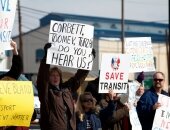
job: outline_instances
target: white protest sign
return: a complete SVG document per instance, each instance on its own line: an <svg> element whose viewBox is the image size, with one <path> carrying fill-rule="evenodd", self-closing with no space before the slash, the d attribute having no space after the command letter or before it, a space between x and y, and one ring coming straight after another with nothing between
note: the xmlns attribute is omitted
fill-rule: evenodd
<svg viewBox="0 0 170 130"><path fill-rule="evenodd" d="M93 61L93 57L91 53L92 52L93 44L94 27L90 25L78 23L71 22L51 21L49 36L49 42L52 43L52 47L48 49L47 58L47 59L46 63L49 64L67 67L82 69L90 70L92 69Z"/></svg>
<svg viewBox="0 0 170 130"><path fill-rule="evenodd" d="M10 50L12 49L10 45L11 37L12 30L15 16L16 8L17 0L1 0L0 5L0 50Z"/></svg>
<svg viewBox="0 0 170 130"><path fill-rule="evenodd" d="M132 126L132 130L142 130L142 126L141 125L137 114L136 109L134 106L129 112L130 120L130 122Z"/></svg>
<svg viewBox="0 0 170 130"><path fill-rule="evenodd" d="M129 112L130 122L132 126L132 130L142 130L142 126L141 125L137 114L136 107L135 108L134 104L136 100L136 92L139 86L139 83L135 82L127 83L129 84L129 88L128 86L129 90L129 94L128 103L130 107L131 108Z"/></svg>
<svg viewBox="0 0 170 130"><path fill-rule="evenodd" d="M99 93L107 93L110 91L108 90L112 90L116 93L127 93L128 80L129 64L129 56L124 54L117 54L107 53L103 53L102 56L100 72L99 89Z"/></svg>
<svg viewBox="0 0 170 130"><path fill-rule="evenodd" d="M151 39L150 37L139 37L135 38L125 38L125 52L126 54L130 54L131 56L130 64L130 68L129 72L139 72L143 71L146 72L155 71L154 61L153 59L153 55Z"/></svg>
<svg viewBox="0 0 170 130"><path fill-rule="evenodd" d="M159 93L158 102L161 103L161 107L158 109L156 111L153 123L152 130L170 130L170 97L160 94Z"/></svg>
<svg viewBox="0 0 170 130"><path fill-rule="evenodd" d="M134 107L134 104L136 100L136 92L140 85L139 83L135 82L130 82L129 84L128 82L129 88L129 96L128 101L130 105L131 108Z"/></svg>

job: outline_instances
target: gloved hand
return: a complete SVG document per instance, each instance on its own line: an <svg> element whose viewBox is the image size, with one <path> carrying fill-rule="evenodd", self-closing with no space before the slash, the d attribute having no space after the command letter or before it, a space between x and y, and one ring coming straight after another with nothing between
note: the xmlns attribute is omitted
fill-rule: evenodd
<svg viewBox="0 0 170 130"><path fill-rule="evenodd" d="M137 80L139 83L143 83L142 82L144 79L144 72L143 71L141 72L140 73L137 77Z"/></svg>
<svg viewBox="0 0 170 130"><path fill-rule="evenodd" d="M96 56L96 52L94 48L93 47L92 52L93 58L97 57Z"/></svg>
<svg viewBox="0 0 170 130"><path fill-rule="evenodd" d="M51 47L51 43L46 43L44 47L45 57L47 54L47 50Z"/></svg>

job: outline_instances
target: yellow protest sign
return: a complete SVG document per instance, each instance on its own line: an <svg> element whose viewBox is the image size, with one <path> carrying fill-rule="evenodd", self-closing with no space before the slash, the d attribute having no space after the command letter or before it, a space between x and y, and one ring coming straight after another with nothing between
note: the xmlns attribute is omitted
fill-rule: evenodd
<svg viewBox="0 0 170 130"><path fill-rule="evenodd" d="M32 116L34 108L34 100L32 82L30 81L0 81L0 126L30 126L30 123Z"/></svg>

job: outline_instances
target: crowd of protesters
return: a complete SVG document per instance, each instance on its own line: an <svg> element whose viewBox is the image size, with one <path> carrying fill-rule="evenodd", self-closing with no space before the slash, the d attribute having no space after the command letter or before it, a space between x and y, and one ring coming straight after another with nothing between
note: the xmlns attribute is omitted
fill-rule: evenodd
<svg viewBox="0 0 170 130"><path fill-rule="evenodd" d="M131 126L129 118L129 105L125 104L120 101L120 96L112 91L105 94L98 93L99 76L95 80L89 82L84 92L77 93L78 88L82 85L86 78L89 72L89 70L78 69L74 76L67 80L68 81L63 82L62 78L62 74L61 70L57 67L50 67L50 65L46 63L47 54L47 50L51 47L51 43L47 43L44 48L45 55L41 61L38 73L37 80L37 84L38 94L40 102L40 112L41 116L40 121L40 126L41 130L130 130ZM158 101L158 94L160 93L168 96L168 92L164 91L163 89L165 81L165 75L161 72L155 72L153 76L153 86L149 89L145 91L143 84L144 76L144 72L141 72L137 78L137 81L141 84L136 92L136 101L134 102L141 125L143 130L151 130L154 118L155 112L161 105ZM17 80L19 76L22 72L22 62L18 53L16 43L12 41L10 45L14 48L13 51L12 67L11 67L10 71L5 74L0 76L0 80ZM0 130L26 130L30 128L24 127L20 127L14 126L8 127L0 127ZM92 54L95 59L95 51L93 48Z"/></svg>

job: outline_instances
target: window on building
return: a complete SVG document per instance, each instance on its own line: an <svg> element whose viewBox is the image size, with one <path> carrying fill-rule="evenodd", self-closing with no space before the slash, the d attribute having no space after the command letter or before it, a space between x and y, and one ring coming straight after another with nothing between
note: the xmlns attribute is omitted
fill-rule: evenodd
<svg viewBox="0 0 170 130"><path fill-rule="evenodd" d="M100 24L98 23L93 23L93 26L97 28L100 28Z"/></svg>
<svg viewBox="0 0 170 130"><path fill-rule="evenodd" d="M42 49L37 49L36 52L36 62L40 62L44 55L44 50Z"/></svg>
<svg viewBox="0 0 170 130"><path fill-rule="evenodd" d="M158 32L159 34L163 34L163 33L160 29Z"/></svg>
<svg viewBox="0 0 170 130"><path fill-rule="evenodd" d="M111 24L110 28L111 27L113 29L117 29L117 28L116 24Z"/></svg>

